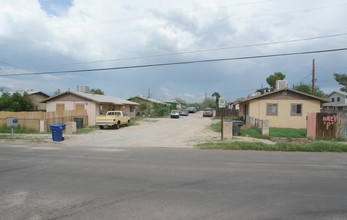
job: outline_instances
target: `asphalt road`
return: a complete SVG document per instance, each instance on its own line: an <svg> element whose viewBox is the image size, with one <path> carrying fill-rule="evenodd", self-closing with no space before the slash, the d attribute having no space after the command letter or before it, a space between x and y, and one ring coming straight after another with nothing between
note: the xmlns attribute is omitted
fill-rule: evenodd
<svg viewBox="0 0 347 220"><path fill-rule="evenodd" d="M148 148L80 147L57 144L34 145L0 142L0 219L120 219L158 220L189 219L205 220L210 219L347 219L347 154L333 153L303 153L236 151L220 151L174 148Z"/></svg>

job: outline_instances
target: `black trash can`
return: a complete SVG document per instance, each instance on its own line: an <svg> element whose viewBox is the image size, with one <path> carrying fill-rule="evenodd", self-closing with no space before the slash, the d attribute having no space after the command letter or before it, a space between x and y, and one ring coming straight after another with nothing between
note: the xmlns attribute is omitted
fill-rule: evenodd
<svg viewBox="0 0 347 220"><path fill-rule="evenodd" d="M74 117L74 121L76 122L76 128L83 128L83 117Z"/></svg>
<svg viewBox="0 0 347 220"><path fill-rule="evenodd" d="M233 136L241 136L241 126L243 125L243 121L231 120L227 120L227 122L233 122Z"/></svg>

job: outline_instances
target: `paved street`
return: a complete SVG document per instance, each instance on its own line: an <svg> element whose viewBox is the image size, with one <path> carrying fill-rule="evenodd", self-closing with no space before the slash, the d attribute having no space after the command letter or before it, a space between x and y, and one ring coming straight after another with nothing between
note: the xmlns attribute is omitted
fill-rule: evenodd
<svg viewBox="0 0 347 220"><path fill-rule="evenodd" d="M68 147L60 144L44 145L32 145L0 142L0 219L176 219L347 219L347 154L327 153L299 153L236 151L213 151L173 148L142 148Z"/></svg>
<svg viewBox="0 0 347 220"><path fill-rule="evenodd" d="M347 219L347 154L331 153L308 153L229 151L213 151L177 148L151 148L77 147L58 144L36 145L0 142L0 219L137 219L141 220L164 219L313 219Z"/></svg>

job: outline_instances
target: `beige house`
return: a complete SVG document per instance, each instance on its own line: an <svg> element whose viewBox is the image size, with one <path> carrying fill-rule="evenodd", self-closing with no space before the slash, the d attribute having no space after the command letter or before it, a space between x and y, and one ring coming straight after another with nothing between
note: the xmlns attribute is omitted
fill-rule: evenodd
<svg viewBox="0 0 347 220"><path fill-rule="evenodd" d="M240 116L243 116L247 124L253 124L257 122L257 120L269 120L270 127L289 128L306 128L306 117L308 112L320 112L321 103L328 102L328 100L295 90L286 88L279 90L237 101L233 104L239 104L240 108Z"/></svg>
<svg viewBox="0 0 347 220"><path fill-rule="evenodd" d="M65 92L49 98L42 102L47 103L47 112L60 112L66 110L86 110L88 115L88 125L90 126L95 125L95 118L98 116L106 115L107 111L116 110L123 111L125 115L129 116L132 118L136 117L135 108L138 104L121 98L102 95L93 94L80 92L67 91Z"/></svg>
<svg viewBox="0 0 347 220"><path fill-rule="evenodd" d="M43 101L50 97L50 96L42 92L28 92L28 96L27 97L33 102L34 106L33 110L36 111L46 111L46 103L42 103L42 101Z"/></svg>

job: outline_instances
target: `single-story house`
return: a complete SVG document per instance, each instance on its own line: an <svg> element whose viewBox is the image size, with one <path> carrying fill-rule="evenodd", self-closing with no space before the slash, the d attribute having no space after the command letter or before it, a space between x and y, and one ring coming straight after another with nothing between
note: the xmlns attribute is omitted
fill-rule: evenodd
<svg viewBox="0 0 347 220"><path fill-rule="evenodd" d="M148 115L152 114L155 108L155 106L167 106L169 105L164 102L163 101L145 97L140 95L137 95L137 96L129 98L128 101L139 103L139 104L136 109L136 114L139 115L144 115L142 114Z"/></svg>
<svg viewBox="0 0 347 220"><path fill-rule="evenodd" d="M329 103L324 103L323 106L323 111L347 111L347 94L346 92L338 91L334 91L327 96L325 97L331 102Z"/></svg>
<svg viewBox="0 0 347 220"><path fill-rule="evenodd" d="M50 97L50 96L40 91L38 92L34 92L30 91L32 92L28 92L28 96L27 97L33 102L34 106L33 110L38 111L46 111L46 103L42 103L42 101L43 101Z"/></svg>
<svg viewBox="0 0 347 220"><path fill-rule="evenodd" d="M139 103L132 102L121 98L103 95L94 94L79 92L67 91L60 94L50 97L42 102L47 104L47 112L57 112L67 110L86 110L88 115L88 125L90 126L95 125L95 117L100 116L106 115L107 111L115 110L119 110L124 112L124 114L132 118L136 117L135 107Z"/></svg>
<svg viewBox="0 0 347 220"><path fill-rule="evenodd" d="M270 127L289 128L306 128L306 117L308 112L320 112L321 103L330 102L325 99L295 90L287 88L284 88L260 95L259 94L255 96L234 102L234 104L239 104L240 108L239 116L242 116L247 124L251 122L264 119L269 120Z"/></svg>

